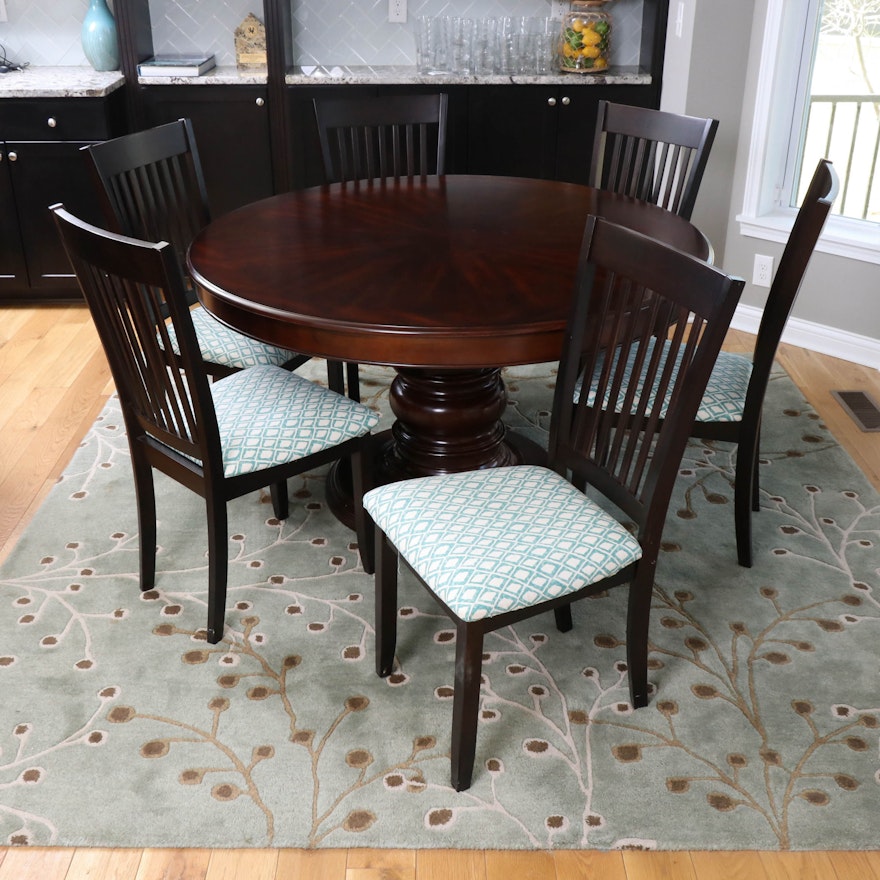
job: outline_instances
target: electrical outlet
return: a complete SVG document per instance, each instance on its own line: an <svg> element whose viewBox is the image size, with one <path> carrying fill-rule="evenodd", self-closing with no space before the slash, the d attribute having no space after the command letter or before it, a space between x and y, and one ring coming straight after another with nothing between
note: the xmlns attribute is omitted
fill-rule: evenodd
<svg viewBox="0 0 880 880"><path fill-rule="evenodd" d="M0 0L0 22L7 22L8 18L6 0Z"/></svg>
<svg viewBox="0 0 880 880"><path fill-rule="evenodd" d="M405 23L407 20L407 0L388 0L388 21L392 23Z"/></svg>
<svg viewBox="0 0 880 880"><path fill-rule="evenodd" d="M558 20L562 20L566 12L569 11L569 3L565 0L551 0L551 7L550 18Z"/></svg>
<svg viewBox="0 0 880 880"><path fill-rule="evenodd" d="M773 264L773 256L756 254L754 261L753 284L763 287L770 287L772 282Z"/></svg>

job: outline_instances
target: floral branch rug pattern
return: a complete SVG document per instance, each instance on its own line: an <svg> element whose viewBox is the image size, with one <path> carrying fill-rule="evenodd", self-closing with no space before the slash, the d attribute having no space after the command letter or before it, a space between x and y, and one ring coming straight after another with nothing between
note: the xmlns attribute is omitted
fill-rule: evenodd
<svg viewBox="0 0 880 880"><path fill-rule="evenodd" d="M691 444L683 462L658 569L651 629L651 704L634 712L628 702L624 656L625 589L577 604L573 632L559 634L550 614L488 637L474 785L458 794L448 784L454 631L412 577L402 577L397 672L384 681L374 674L372 580L361 568L352 534L336 521L323 502L323 471L292 481L290 519L275 521L267 495L251 495L232 503L226 637L216 646L205 642L207 563L202 500L159 475L159 544L157 588L140 594L132 479L118 405L112 399L0 573L0 841L16 845L390 847L607 848L764 849L874 848L880 812L880 498L781 371L772 380L766 408L754 568L742 570L735 561L732 507L733 446ZM550 364L506 371L510 400L507 422L538 440L545 434L555 375ZM363 368L364 397L386 414L389 370Z"/></svg>

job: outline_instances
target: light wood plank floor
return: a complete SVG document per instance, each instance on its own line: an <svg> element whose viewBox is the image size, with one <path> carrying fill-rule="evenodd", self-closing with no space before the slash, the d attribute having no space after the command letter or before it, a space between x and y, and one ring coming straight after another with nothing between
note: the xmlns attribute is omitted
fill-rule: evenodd
<svg viewBox="0 0 880 880"><path fill-rule="evenodd" d="M792 853L735 852L663 852L659 853L442 851L426 850L242 850L36 849L0 848L0 880L221 880L244 877L248 880L491 880L572 880L591 877L606 880L737 880L880 880L880 851ZM5 556L59 475L112 390L109 372L86 309L80 306L3 307L0 322L0 560ZM879 372L789 346L782 346L779 359L846 449L880 490L880 433L862 434L830 395L832 389L863 390L880 400ZM732 331L727 342L731 349L750 351L753 337Z"/></svg>

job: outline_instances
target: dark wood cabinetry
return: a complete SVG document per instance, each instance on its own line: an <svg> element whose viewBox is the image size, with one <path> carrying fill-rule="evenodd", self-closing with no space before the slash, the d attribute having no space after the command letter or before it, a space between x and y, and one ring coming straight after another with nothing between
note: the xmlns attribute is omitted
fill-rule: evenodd
<svg viewBox="0 0 880 880"><path fill-rule="evenodd" d="M259 85L207 86L156 85L141 87L145 125L150 126L185 118L192 120L212 212L215 216L272 194L274 190L270 125L267 88Z"/></svg>
<svg viewBox="0 0 880 880"><path fill-rule="evenodd" d="M93 221L101 221L101 213L90 176L86 156L80 151L84 145L115 136L124 129L123 95L121 91L104 98L34 99L8 99L0 103L0 130L4 139L0 144L0 207L2 211L0 257L0 297L49 299L78 297L78 289L48 208L53 203L62 202L78 215Z"/></svg>
<svg viewBox="0 0 880 880"><path fill-rule="evenodd" d="M468 138L469 144L469 173L500 174L587 183L589 165L599 101L603 99L640 106L656 106L655 88L643 85L565 86L476 86L469 90Z"/></svg>

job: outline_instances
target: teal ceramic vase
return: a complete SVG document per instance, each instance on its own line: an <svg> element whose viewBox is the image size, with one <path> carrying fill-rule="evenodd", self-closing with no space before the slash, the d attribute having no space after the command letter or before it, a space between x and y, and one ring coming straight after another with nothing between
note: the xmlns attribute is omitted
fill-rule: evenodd
<svg viewBox="0 0 880 880"><path fill-rule="evenodd" d="M119 66L119 55L116 24L113 16L105 0L90 0L89 7L82 24L81 37L83 51L90 65L97 71L108 71L117 70Z"/></svg>

